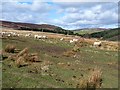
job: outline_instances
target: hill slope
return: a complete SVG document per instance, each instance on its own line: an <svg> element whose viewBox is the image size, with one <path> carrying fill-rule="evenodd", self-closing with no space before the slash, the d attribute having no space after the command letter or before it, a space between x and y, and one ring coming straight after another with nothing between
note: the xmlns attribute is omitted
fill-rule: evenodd
<svg viewBox="0 0 120 90"><path fill-rule="evenodd" d="M119 36L120 36L120 31L119 33L120 28L114 28L116 29L112 29L105 31L97 32L87 35L90 37L97 38L101 38L105 40L108 40L117 41ZM82 35L85 36L87 34Z"/></svg>
<svg viewBox="0 0 120 90"><path fill-rule="evenodd" d="M68 34L68 33L71 34L74 32L67 30L63 29L60 27L52 25L46 24L36 24L26 23L16 22L4 21L0 21L0 26L7 28L10 28L20 30L27 30L36 31L49 32L57 33Z"/></svg>
<svg viewBox="0 0 120 90"><path fill-rule="evenodd" d="M89 34L97 32L101 32L102 31L107 30L109 29L101 28L82 28L84 29L73 30L74 32L74 34L78 34L82 35L85 34Z"/></svg>
<svg viewBox="0 0 120 90"><path fill-rule="evenodd" d="M43 28L43 29L54 30L54 29L59 28L57 26L54 26L55 25L41 24L39 25L39 24L31 24L31 23L20 23L20 22L0 21L0 26L7 27L7 28L13 28L13 29L21 29L21 28ZM59 27L60 28L60 27ZM61 29L62 29L62 28Z"/></svg>

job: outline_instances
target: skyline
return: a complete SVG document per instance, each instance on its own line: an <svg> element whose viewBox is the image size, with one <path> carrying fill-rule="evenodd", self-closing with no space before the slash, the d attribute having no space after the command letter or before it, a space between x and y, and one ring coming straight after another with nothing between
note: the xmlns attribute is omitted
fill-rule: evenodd
<svg viewBox="0 0 120 90"><path fill-rule="evenodd" d="M118 26L118 3L116 2L53 2L56 0L48 2L45 2L36 0L32 1L33 0L22 1L16 0L14 1L10 0L6 0L0 4L2 8L1 10L2 14L0 17L1 20L3 20L15 22L21 22L39 24L49 24L59 26L65 29L69 29L70 30L74 29L87 28L117 28Z"/></svg>

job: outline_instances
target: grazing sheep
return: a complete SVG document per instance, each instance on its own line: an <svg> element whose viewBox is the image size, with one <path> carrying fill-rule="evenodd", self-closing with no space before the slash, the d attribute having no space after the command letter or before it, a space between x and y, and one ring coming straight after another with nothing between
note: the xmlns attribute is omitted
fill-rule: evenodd
<svg viewBox="0 0 120 90"><path fill-rule="evenodd" d="M79 40L77 39L73 39L74 42L77 42Z"/></svg>
<svg viewBox="0 0 120 90"><path fill-rule="evenodd" d="M65 39L63 38L59 39L62 41Z"/></svg>
<svg viewBox="0 0 120 90"><path fill-rule="evenodd" d="M37 39L38 35L34 35L34 38Z"/></svg>
<svg viewBox="0 0 120 90"><path fill-rule="evenodd" d="M102 41L101 43L101 41L97 42L93 42L95 43L92 45L97 46L101 46Z"/></svg>
<svg viewBox="0 0 120 90"><path fill-rule="evenodd" d="M31 34L26 34L25 37L27 37L31 36Z"/></svg>
<svg viewBox="0 0 120 90"><path fill-rule="evenodd" d="M71 40L70 39L70 43L73 43L75 41Z"/></svg>
<svg viewBox="0 0 120 90"><path fill-rule="evenodd" d="M41 39L43 37L41 36L37 36L37 39Z"/></svg>
<svg viewBox="0 0 120 90"><path fill-rule="evenodd" d="M69 43L78 42L79 39L73 39L69 41L71 42Z"/></svg>
<svg viewBox="0 0 120 90"><path fill-rule="evenodd" d="M45 39L48 37L46 36L41 36Z"/></svg>
<svg viewBox="0 0 120 90"><path fill-rule="evenodd" d="M9 37L12 35L10 34L6 35Z"/></svg>

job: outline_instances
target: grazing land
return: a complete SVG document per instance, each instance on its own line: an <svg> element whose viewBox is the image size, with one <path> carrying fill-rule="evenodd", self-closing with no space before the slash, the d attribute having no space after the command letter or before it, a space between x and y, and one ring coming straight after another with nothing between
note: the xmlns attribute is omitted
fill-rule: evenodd
<svg viewBox="0 0 120 90"><path fill-rule="evenodd" d="M92 33L104 31L104 30L91 29L88 29L84 30L78 30L74 31L75 35L77 33L81 35L88 34L92 34Z"/></svg>
<svg viewBox="0 0 120 90"><path fill-rule="evenodd" d="M2 87L5 88L76 88L80 81L89 77L91 71L94 71L95 68L100 68L102 72L102 83L101 88L117 88L118 86L118 42L104 41L103 40L103 44L99 47L94 47L93 45L93 41L94 43L96 39L88 39L80 38L80 40L76 43L70 43L69 40L70 40L77 37L69 35L56 34L30 31L25 31L7 30L7 29L3 31L10 32L15 32L21 34L21 36L19 36L1 37L0 42L1 44L2 42L2 48L0 48L2 52L2 60L3 58L2 65ZM24 48L28 48L27 54L28 52L31 56L33 53L37 53L37 61L30 61L26 63L28 64L21 66L16 66L16 57L19 56L21 51L26 49ZM32 36L26 37L24 35L29 33L33 35L37 34L41 35L45 35L48 37L45 39L36 39ZM7 44L8 45L14 45L15 47L15 51L11 53L9 52L5 52ZM64 38L63 41L59 39Z"/></svg>

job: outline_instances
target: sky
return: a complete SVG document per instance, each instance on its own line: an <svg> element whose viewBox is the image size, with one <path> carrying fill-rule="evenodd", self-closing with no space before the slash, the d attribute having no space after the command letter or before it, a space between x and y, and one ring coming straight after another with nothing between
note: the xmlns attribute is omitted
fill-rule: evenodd
<svg viewBox="0 0 120 90"><path fill-rule="evenodd" d="M17 22L22 22L40 24L49 24L59 26L65 29L74 30L72 29L90 28L117 28L118 26L118 0L114 0L114 3L113 0L83 0L45 0L47 1L43 0L2 0L2 1L0 4L0 10L1 14L0 16L0 20L3 20Z"/></svg>

